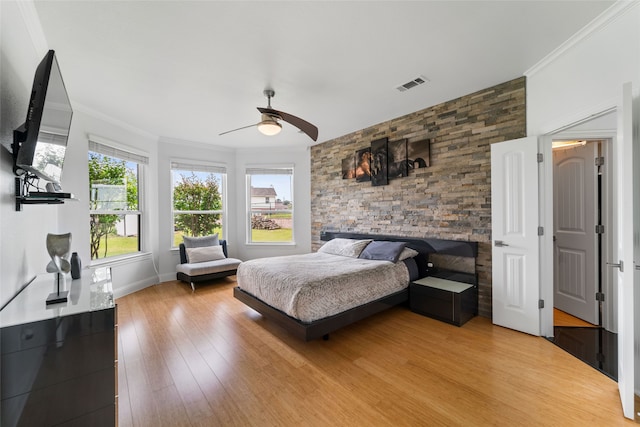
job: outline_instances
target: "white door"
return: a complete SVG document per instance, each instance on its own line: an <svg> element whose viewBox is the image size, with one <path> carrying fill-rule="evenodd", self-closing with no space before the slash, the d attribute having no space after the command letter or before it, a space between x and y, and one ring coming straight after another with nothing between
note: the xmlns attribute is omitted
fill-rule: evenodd
<svg viewBox="0 0 640 427"><path fill-rule="evenodd" d="M598 309L595 296L598 275L596 222L597 214L597 167L594 161L598 155L598 145L593 142L585 145L553 150L554 170L553 174L554 200L554 307L593 324L599 324Z"/></svg>
<svg viewBox="0 0 640 427"><path fill-rule="evenodd" d="M640 212L634 212L634 206L637 202L639 188L634 189L634 126L636 131L635 139L638 139L638 118L633 116L632 84L628 83L623 86L622 100L618 113L618 147L617 158L618 162L617 185L618 234L617 255L616 260L607 260L613 264L618 264L618 383L624 415L628 418L634 419L634 385L635 381L634 370L634 277L635 273L634 252L639 253L637 238L634 246L634 236L638 236L639 228L638 216Z"/></svg>
<svg viewBox="0 0 640 427"><path fill-rule="evenodd" d="M539 290L539 242L537 233L538 227L538 182L537 139L533 137L491 144L492 220L492 299L493 323L502 326L535 335L540 335Z"/></svg>

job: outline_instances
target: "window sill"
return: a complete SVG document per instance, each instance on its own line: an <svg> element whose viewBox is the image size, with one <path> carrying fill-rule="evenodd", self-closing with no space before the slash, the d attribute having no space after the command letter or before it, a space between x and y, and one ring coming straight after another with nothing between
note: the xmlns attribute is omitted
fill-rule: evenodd
<svg viewBox="0 0 640 427"><path fill-rule="evenodd" d="M246 245L249 246L297 246L295 242L247 242Z"/></svg>
<svg viewBox="0 0 640 427"><path fill-rule="evenodd" d="M136 253L117 256L92 260L90 264L90 267L108 266L123 265L136 262L147 259L151 259L151 253L145 252L138 252Z"/></svg>

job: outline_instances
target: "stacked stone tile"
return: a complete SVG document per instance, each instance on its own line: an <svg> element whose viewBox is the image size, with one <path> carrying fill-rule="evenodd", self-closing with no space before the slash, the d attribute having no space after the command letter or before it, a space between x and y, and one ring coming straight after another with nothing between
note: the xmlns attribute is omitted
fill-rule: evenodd
<svg viewBox="0 0 640 427"><path fill-rule="evenodd" d="M312 243L314 251L321 245L320 233L323 229L415 237L430 237L478 241L480 246L475 268L479 277L479 311L482 316L491 317L491 217L490 144L526 136L525 78L523 77L370 127L311 147L311 187ZM410 141L431 140L431 167L412 170L408 177L390 180L388 185L375 187L368 183L342 178L341 161L357 150L368 147L372 141L386 136L391 141L405 138ZM442 258L437 261L459 269L465 261Z"/></svg>

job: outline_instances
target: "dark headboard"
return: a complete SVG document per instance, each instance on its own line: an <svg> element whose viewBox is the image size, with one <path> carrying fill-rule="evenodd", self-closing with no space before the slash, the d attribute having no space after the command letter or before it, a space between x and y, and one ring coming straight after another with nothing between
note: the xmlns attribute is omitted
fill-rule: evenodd
<svg viewBox="0 0 640 427"><path fill-rule="evenodd" d="M322 241L327 241L335 238L368 239L406 242L406 246L416 250L424 254L437 254L476 258L478 253L478 242L465 241L447 240L431 238L413 238L397 236L380 235L359 233L322 231L320 237Z"/></svg>

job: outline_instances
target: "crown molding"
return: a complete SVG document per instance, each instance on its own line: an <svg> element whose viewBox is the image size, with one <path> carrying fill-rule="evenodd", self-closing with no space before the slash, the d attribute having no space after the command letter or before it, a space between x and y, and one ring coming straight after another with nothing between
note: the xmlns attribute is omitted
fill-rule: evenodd
<svg viewBox="0 0 640 427"><path fill-rule="evenodd" d="M640 4L640 0L619 0L567 40L533 66L524 72L524 76L531 77L543 69L577 44L604 28L617 19L636 7Z"/></svg>
<svg viewBox="0 0 640 427"><path fill-rule="evenodd" d="M159 138L159 142L162 143L183 146L189 146L195 148L210 150L216 150L216 151L233 153L237 151L235 148L225 146L221 146L208 143L181 139L162 136Z"/></svg>
<svg viewBox="0 0 640 427"><path fill-rule="evenodd" d="M146 138L157 140L160 138L157 135L115 118L88 107L86 105L71 101L74 110L103 121Z"/></svg>
<svg viewBox="0 0 640 427"><path fill-rule="evenodd" d="M277 153L306 152L310 151L310 146L306 145L282 146L275 146L253 147L243 147L235 149L239 153L254 153L258 150L264 150L272 153L276 152Z"/></svg>
<svg viewBox="0 0 640 427"><path fill-rule="evenodd" d="M41 22L34 2L30 0L23 0L21 1L17 1L16 4L21 14L30 37L35 51L38 56L45 56L49 49L47 40L43 30Z"/></svg>

